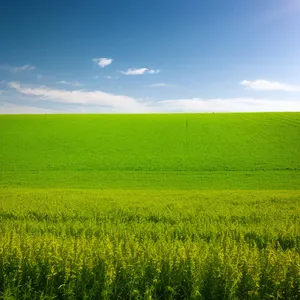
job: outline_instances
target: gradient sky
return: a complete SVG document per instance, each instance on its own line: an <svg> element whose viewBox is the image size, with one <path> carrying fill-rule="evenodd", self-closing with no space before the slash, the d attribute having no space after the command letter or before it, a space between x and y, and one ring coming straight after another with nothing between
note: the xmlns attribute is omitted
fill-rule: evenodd
<svg viewBox="0 0 300 300"><path fill-rule="evenodd" d="M0 17L0 113L26 113L135 112L192 112L233 111L300 111L300 0L138 0L83 1L71 0L13 0L1 2Z"/></svg>

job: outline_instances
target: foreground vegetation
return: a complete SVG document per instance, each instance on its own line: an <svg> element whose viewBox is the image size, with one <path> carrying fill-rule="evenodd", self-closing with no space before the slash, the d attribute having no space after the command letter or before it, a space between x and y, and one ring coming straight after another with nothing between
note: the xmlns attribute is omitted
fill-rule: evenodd
<svg viewBox="0 0 300 300"><path fill-rule="evenodd" d="M300 169L299 148L300 113L264 114L146 115L16 116L0 116L0 299L258 299L300 299Z"/></svg>
<svg viewBox="0 0 300 300"><path fill-rule="evenodd" d="M114 191L58 190L54 191L9 189L1 192L0 289L3 299L278 299L299 299L300 291L300 211L299 192L286 191L234 192L208 192L190 191L186 192Z"/></svg>

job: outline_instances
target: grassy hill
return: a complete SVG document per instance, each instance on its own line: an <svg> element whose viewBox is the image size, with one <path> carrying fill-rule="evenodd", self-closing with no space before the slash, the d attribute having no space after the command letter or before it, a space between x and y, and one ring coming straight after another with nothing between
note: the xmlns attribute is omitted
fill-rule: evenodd
<svg viewBox="0 0 300 300"><path fill-rule="evenodd" d="M300 184L300 158L299 154L300 144L300 113L268 113L244 114L185 114L163 115L54 115L0 116L0 138L1 186L69 187L94 188L201 189L256 189L267 188L294 189Z"/></svg>
<svg viewBox="0 0 300 300"><path fill-rule="evenodd" d="M200 299L204 300L219 299L237 300L242 299L299 299L300 291L300 173L300 113L259 113L253 114L111 115L58 115L0 116L0 299Z"/></svg>

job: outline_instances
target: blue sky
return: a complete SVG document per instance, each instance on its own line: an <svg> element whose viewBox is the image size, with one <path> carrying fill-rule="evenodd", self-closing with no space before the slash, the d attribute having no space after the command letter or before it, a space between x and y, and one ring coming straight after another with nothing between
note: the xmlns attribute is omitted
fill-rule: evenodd
<svg viewBox="0 0 300 300"><path fill-rule="evenodd" d="M82 1L72 0L26 0L15 0L0 4L0 113L51 113L118 112L122 113L155 112L266 111L300 111L300 0L294 0L138 0Z"/></svg>

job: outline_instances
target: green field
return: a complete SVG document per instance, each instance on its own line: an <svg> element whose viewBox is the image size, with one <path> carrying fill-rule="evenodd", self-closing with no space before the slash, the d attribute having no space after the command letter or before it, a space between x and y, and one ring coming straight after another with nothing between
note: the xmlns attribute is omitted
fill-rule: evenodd
<svg viewBox="0 0 300 300"><path fill-rule="evenodd" d="M0 299L300 299L300 113L258 113L254 114L181 114L159 115L38 115L0 116Z"/></svg>
<svg viewBox="0 0 300 300"><path fill-rule="evenodd" d="M2 186L33 187L85 188L181 189L296 189L300 181L300 158L299 154L300 144L300 113L271 113L269 114L201 114L179 115L52 115L26 116L0 116L0 129L1 147L0 151Z"/></svg>

